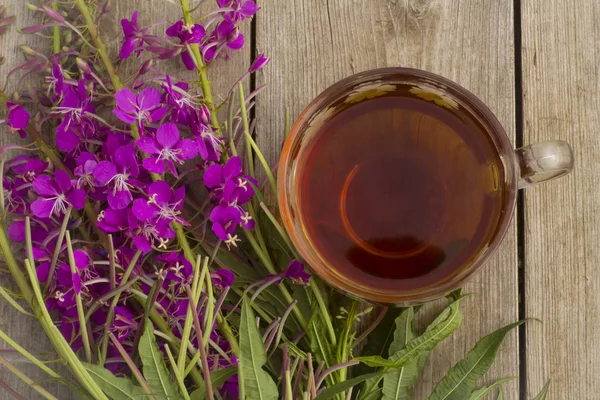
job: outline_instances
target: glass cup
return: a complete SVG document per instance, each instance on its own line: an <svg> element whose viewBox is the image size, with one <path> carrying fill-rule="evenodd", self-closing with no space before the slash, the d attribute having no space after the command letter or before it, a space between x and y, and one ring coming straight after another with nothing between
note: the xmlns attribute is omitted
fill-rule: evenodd
<svg viewBox="0 0 600 400"><path fill-rule="evenodd" d="M558 140L535 144L515 150L502 126L486 105L471 93L452 81L428 72L404 68L383 68L360 73L338 82L316 97L303 112L293 126L282 151L278 172L278 199L284 225L298 251L315 273L331 285L351 296L372 302L384 304L418 304L441 297L464 284L496 250L505 235L513 215L518 189L563 176L572 170L574 161L572 149L566 142ZM379 289L352 279L336 270L319 252L314 245L305 226L300 208L300 177L299 161L305 158L308 145L326 121L335 116L346 100L352 96L352 102L370 98L381 88L398 87L398 85L419 88L419 97L432 101L439 105L457 106L460 110L479 122L482 127L481 134L490 138L504 167L504 189L507 193L504 208L498 217L496 234L491 242L477 254L475 259L452 275L432 285L412 290Z"/></svg>

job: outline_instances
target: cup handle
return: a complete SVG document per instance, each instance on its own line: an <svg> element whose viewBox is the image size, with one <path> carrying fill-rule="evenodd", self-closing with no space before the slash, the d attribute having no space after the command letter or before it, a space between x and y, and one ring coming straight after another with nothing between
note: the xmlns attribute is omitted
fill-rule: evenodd
<svg viewBox="0 0 600 400"><path fill-rule="evenodd" d="M559 140L544 142L523 147L516 150L516 156L520 171L518 185L519 189L528 187L539 183L544 182L566 175L573 169L574 163L574 155L571 147L566 141Z"/></svg>

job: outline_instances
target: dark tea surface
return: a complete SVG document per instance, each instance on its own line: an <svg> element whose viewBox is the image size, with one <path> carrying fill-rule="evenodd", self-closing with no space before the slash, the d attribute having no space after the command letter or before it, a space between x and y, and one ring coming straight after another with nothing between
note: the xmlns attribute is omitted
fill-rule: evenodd
<svg viewBox="0 0 600 400"><path fill-rule="evenodd" d="M325 123L314 136L299 163L300 216L309 238L323 260L339 274L368 287L407 290L433 285L448 278L469 265L496 236L501 212L505 205L504 170L493 143L478 122L459 110L449 109L406 93L397 92L351 105Z"/></svg>

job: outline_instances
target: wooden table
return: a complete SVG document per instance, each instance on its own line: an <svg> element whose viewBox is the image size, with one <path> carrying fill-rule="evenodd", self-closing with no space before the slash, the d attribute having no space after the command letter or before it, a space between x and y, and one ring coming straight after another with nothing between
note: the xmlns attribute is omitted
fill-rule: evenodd
<svg viewBox="0 0 600 400"><path fill-rule="evenodd" d="M252 58L251 51L265 52L273 61L259 76L257 84L269 84L257 102L258 143L272 162L276 159L284 137L285 106L289 106L293 119L321 90L348 75L375 67L402 66L424 69L450 78L473 92L493 110L517 146L553 139L569 140L576 153L576 169L569 177L526 190L520 198L514 221L501 248L485 269L464 288L474 296L464 305L464 325L432 355L414 398L424 399L444 373L471 348L478 338L508 323L526 317L540 319L530 321L521 330L510 333L486 379L520 375L519 379L505 386L506 399L532 399L548 379L552 379L550 400L600 400L600 194L599 143L600 107L598 96L600 65L600 2L591 0L261 0L262 11L245 33L251 45L226 65L213 69L212 78L223 88L235 80ZM124 17L137 7L142 24L158 19L176 19L180 8L164 0L115 0L115 25L102 28L107 39L119 33L116 16ZM47 345L35 321L15 313L4 301L0 305L0 328L31 350L40 351ZM0 53L9 56L0 76L22 61L15 48L24 40L14 32L0 39ZM28 25L22 0L8 0L9 13L20 16L18 26ZM31 399L36 397L4 369L0 376ZM65 390L58 390L59 399L69 398ZM34 37L27 37L25 43L40 44Z"/></svg>

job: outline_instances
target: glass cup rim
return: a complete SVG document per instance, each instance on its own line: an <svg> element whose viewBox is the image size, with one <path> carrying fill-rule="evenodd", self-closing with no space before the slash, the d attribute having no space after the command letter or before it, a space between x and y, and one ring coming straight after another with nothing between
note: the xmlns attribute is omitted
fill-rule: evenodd
<svg viewBox="0 0 600 400"><path fill-rule="evenodd" d="M278 201L281 215L285 228L297 250L315 273L329 284L351 296L376 303L389 304L417 304L440 297L456 288L470 278L496 251L506 234L514 213L516 202L518 165L515 155L515 150L505 130L492 111L476 96L460 85L440 75L417 69L398 67L389 67L369 70L352 75L335 83L316 96L303 111L293 125L284 143L278 167ZM293 212L290 208L289 178L292 161L292 151L305 133L304 125L316 114L327 107L330 98L337 98L358 85L380 80L384 81L391 78L400 81L403 77L408 78L408 82L421 80L434 85L445 94L451 95L465 105L469 114L481 121L487 135L493 140L500 158L504 165L505 177L505 186L508 196L497 225L497 233L491 243L478 254L475 261L470 265L441 283L403 293L394 293L389 290L380 290L371 286L364 286L335 272L310 243L307 232L299 227Z"/></svg>

